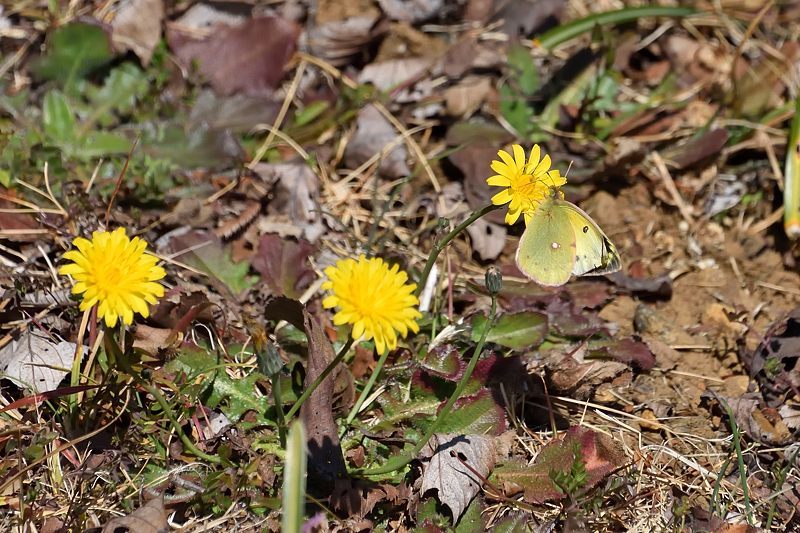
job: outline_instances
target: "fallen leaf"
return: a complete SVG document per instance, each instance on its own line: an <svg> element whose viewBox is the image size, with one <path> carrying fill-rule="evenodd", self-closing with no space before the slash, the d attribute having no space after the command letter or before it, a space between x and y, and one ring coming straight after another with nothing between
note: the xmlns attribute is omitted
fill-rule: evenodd
<svg viewBox="0 0 800 533"><path fill-rule="evenodd" d="M246 16L241 14L235 13L231 10L217 9L213 4L200 2L193 5L188 9L177 19L170 24L183 32L190 33L195 35L206 36L212 33L218 29L225 26L237 27L242 25L248 20Z"/></svg>
<svg viewBox="0 0 800 533"><path fill-rule="evenodd" d="M652 369L655 365L655 357L652 352L646 344L630 338L596 341L591 341L587 348L586 358L608 359L620 362L632 366L641 371L646 371Z"/></svg>
<svg viewBox="0 0 800 533"><path fill-rule="evenodd" d="M300 415L307 431L308 461L308 490L316 497L327 497L331 495L337 481L348 477L343 454L338 435L338 428L333 415L333 402L335 379L335 372L331 372L311 394L301 408ZM304 324L308 342L308 358L304 386L309 387L318 378L335 356L333 348L318 320L304 310Z"/></svg>
<svg viewBox="0 0 800 533"><path fill-rule="evenodd" d="M746 393L737 398L733 397L727 397L714 391L708 391L701 396L707 399L712 399L719 403L723 414L727 417L727 411L724 407L724 403L730 407L739 430L743 432L752 440L772 446L782 446L788 444L793 435L775 408L761 408L762 400L759 393Z"/></svg>
<svg viewBox="0 0 800 533"><path fill-rule="evenodd" d="M495 464L494 438L478 435L435 434L428 442L421 452L422 456L430 458L423 467L421 494L424 494L431 490L437 490L439 501L451 510L454 522L457 522L468 505L478 493L484 481Z"/></svg>
<svg viewBox="0 0 800 533"><path fill-rule="evenodd" d="M112 41L117 51L123 52L129 50L134 52L145 66L149 65L154 50L161 38L161 26L164 15L164 9L163 0L128 0L119 4L118 10L111 24L112 28Z"/></svg>
<svg viewBox="0 0 800 533"><path fill-rule="evenodd" d="M33 240L41 238L37 231L32 232L26 236L25 230L34 230L39 228L39 225L34 217L30 213L18 212L5 212L8 210L21 207L8 200L11 198L17 198L18 194L15 191L0 187L0 229L5 230L16 230L6 234L5 232L2 238L12 241L22 241Z"/></svg>
<svg viewBox="0 0 800 533"><path fill-rule="evenodd" d="M727 142L729 137L727 130L720 128L711 130L697 138L693 138L682 144L665 151L663 155L665 160L671 163L676 169L685 169L691 166L708 160L718 155Z"/></svg>
<svg viewBox="0 0 800 533"><path fill-rule="evenodd" d="M513 39L530 36L547 25L558 25L565 8L565 4L558 0L541 0L534 3L524 0L510 0L495 3L495 10L492 20L503 20L501 30Z"/></svg>
<svg viewBox="0 0 800 533"><path fill-rule="evenodd" d="M374 105L367 105L359 113L357 120L357 130L347 145L345 153L346 164L351 168L355 169L375 155L380 153L380 172L387 177L394 179L406 176L411 172L406 162L407 156L406 146L403 142L397 143L398 140L402 140L395 129Z"/></svg>
<svg viewBox="0 0 800 533"><path fill-rule="evenodd" d="M568 475L577 461L582 462L585 469L585 480L579 490L583 492L593 487L609 474L623 465L625 461L625 455L620 445L608 436L580 426L573 426L562 437L553 439L541 450L532 466L517 462L512 462L495 469L492 478L502 481L505 494L509 496L523 491L526 501L538 504L545 502L563 499L566 495L556 484L553 479L553 473L558 472Z"/></svg>
<svg viewBox="0 0 800 533"><path fill-rule="evenodd" d="M163 496L149 501L143 506L139 508L128 516L120 517L111 520L102 528L102 533L118 533L120 530L138 533L168 533L170 529L168 521L167 513L164 507Z"/></svg>
<svg viewBox="0 0 800 533"><path fill-rule="evenodd" d="M384 12L390 19L414 23L422 22L433 17L438 14L445 5L444 0L377 0Z"/></svg>
<svg viewBox="0 0 800 533"><path fill-rule="evenodd" d="M667 299L671 298L673 289L673 279L667 274L649 278L635 278L627 275L621 271L606 276L606 278L623 291L634 295L655 297Z"/></svg>
<svg viewBox="0 0 800 533"><path fill-rule="evenodd" d="M238 133L249 132L259 125L272 123L276 117L280 108L280 103L272 98L264 96L250 96L242 94L227 96L219 96L210 90L204 90L197 96L187 122L187 128L203 127L213 130L228 130Z"/></svg>
<svg viewBox="0 0 800 533"><path fill-rule="evenodd" d="M742 360L750 376L757 380L766 403L770 407L777 407L785 403L787 399L791 399L800 386L800 365L797 364L800 359L800 306L790 312L786 317L770 325L764 334L762 343L752 352L743 347L741 355Z"/></svg>
<svg viewBox="0 0 800 533"><path fill-rule="evenodd" d="M419 79L434 65L434 59L416 57L412 58L393 59L369 64L362 69L357 79L361 83L370 83L382 91L388 91Z"/></svg>
<svg viewBox="0 0 800 533"><path fill-rule="evenodd" d="M294 163L259 163L253 168L254 172L267 182L276 184L275 200L270 203L277 207L279 213L286 216L288 222L297 228L300 236L312 243L316 242L323 233L325 229L320 211L320 180L308 164L304 162Z"/></svg>
<svg viewBox="0 0 800 533"><path fill-rule="evenodd" d="M347 517L353 519L361 520L370 513L379 502L386 502L396 506L405 502L410 498L410 488L403 483L397 486L386 484L378 484L364 480L348 478L337 481L333 493L330 498L330 504L333 509Z"/></svg>
<svg viewBox="0 0 800 533"><path fill-rule="evenodd" d="M309 47L312 53L317 57L323 58L335 66L347 64L353 56L361 54L366 46L374 40L382 33L381 29L375 27L378 16L356 16L341 20L329 21L315 26L308 31L307 36Z"/></svg>
<svg viewBox="0 0 800 533"><path fill-rule="evenodd" d="M587 400L594 398L596 392L601 386L608 385L619 387L630 383L632 379L632 373L630 367L626 364L615 361L579 361L581 350L572 355L564 355L561 350L555 349L545 353L543 358L547 373L548 389L552 392L576 399Z"/></svg>
<svg viewBox="0 0 800 533"><path fill-rule="evenodd" d="M284 69L295 48L300 29L296 24L278 17L261 17L251 19L236 27L218 24L213 33L202 39L195 39L191 33L185 33L175 24L168 26L167 37L171 49L187 69L196 61L200 72L220 94L242 93L249 95L271 94L284 77Z"/></svg>
<svg viewBox="0 0 800 533"><path fill-rule="evenodd" d="M489 261L497 258L503 250L505 246L505 240L507 233L506 226L490 222L481 218L470 224L467 228L467 233L469 234L471 247L483 261Z"/></svg>
<svg viewBox="0 0 800 533"><path fill-rule="evenodd" d="M282 238L275 234L265 234L259 240L258 247L252 261L253 268L261 274L261 278L271 290L273 295L299 299L303 292L317 277L308 260L314 250L313 246L307 241L303 240L296 242L292 240Z"/></svg>
<svg viewBox="0 0 800 533"><path fill-rule="evenodd" d="M477 111L486 100L491 93L492 85L491 78L484 76L467 76L455 85L448 88L444 91L444 97L446 104L447 113L451 116L466 118L470 116Z"/></svg>
<svg viewBox="0 0 800 533"><path fill-rule="evenodd" d="M463 175L463 184L465 196L471 209L476 210L484 206L487 199L493 195L492 187L486 182L487 176L486 170L497 156L498 151L495 145L478 141L473 143L467 144L450 155L449 159ZM504 215L502 211L498 210L489 213L481 218L497 224L504 224Z"/></svg>
<svg viewBox="0 0 800 533"><path fill-rule="evenodd" d="M6 378L35 393L40 393L55 390L71 369L77 345L66 341L54 342L46 334L39 332L34 333L26 330L19 338L8 343L0 349L0 368Z"/></svg>

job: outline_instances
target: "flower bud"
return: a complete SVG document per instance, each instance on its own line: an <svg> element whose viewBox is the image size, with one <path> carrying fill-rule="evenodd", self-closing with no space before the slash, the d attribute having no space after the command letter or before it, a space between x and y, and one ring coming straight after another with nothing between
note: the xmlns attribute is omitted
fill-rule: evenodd
<svg viewBox="0 0 800 533"><path fill-rule="evenodd" d="M490 294L490 295L495 296L499 293L502 287L502 275L499 269L494 266L492 266L487 269L485 276L485 281L486 287Z"/></svg>

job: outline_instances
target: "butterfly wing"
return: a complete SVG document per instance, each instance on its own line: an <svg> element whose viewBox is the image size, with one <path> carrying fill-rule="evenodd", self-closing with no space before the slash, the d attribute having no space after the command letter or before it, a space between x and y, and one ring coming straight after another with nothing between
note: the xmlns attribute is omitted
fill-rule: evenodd
<svg viewBox="0 0 800 533"><path fill-rule="evenodd" d="M555 199L556 207L565 212L576 238L576 257L572 273L577 276L586 275L601 275L615 272L621 269L621 260L616 248L607 236L588 214L570 202Z"/></svg>
<svg viewBox="0 0 800 533"><path fill-rule="evenodd" d="M573 271L576 258L576 238L567 209L559 208L558 199L550 198L543 201L535 211L520 240L516 255L517 266L527 277L542 285L549 286L557 286L565 284L569 279Z"/></svg>

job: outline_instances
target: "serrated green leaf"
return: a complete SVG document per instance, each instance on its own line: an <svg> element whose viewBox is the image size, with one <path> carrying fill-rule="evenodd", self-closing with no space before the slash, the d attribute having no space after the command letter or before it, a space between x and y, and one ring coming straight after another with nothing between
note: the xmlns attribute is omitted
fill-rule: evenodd
<svg viewBox="0 0 800 533"><path fill-rule="evenodd" d="M110 62L114 56L109 38L105 31L98 25L81 22L76 22L55 29L46 42L46 53L34 64L33 72L39 79L60 81L66 87L76 80L82 78L96 69Z"/></svg>
<svg viewBox="0 0 800 533"><path fill-rule="evenodd" d="M441 421L437 429L438 433L475 434L483 435L490 434L499 435L506 427L503 408L495 402L488 389L484 388L474 395L460 398L452 411L445 419Z"/></svg>
<svg viewBox="0 0 800 533"><path fill-rule="evenodd" d="M266 397L257 395L255 383L262 375L255 372L243 379L235 380L231 379L220 365L215 356L207 352L195 350L187 350L171 361L164 367L167 372L181 372L192 378L204 376L203 387L199 393L209 388L211 389L205 404L211 408L219 407L226 416L233 422L238 421L245 412L252 410L264 421L264 415L270 407L270 403Z"/></svg>
<svg viewBox="0 0 800 533"><path fill-rule="evenodd" d="M494 325L487 335L486 341L517 350L539 345L543 341L549 330L548 320L546 314L530 311L502 315L496 320ZM475 315L472 320L472 340L476 342L480 339L487 322L486 317L482 315Z"/></svg>

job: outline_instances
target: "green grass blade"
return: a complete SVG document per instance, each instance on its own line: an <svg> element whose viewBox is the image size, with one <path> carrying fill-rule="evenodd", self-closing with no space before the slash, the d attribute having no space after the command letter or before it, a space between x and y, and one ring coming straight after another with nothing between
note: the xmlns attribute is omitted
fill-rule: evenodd
<svg viewBox="0 0 800 533"><path fill-rule="evenodd" d="M307 463L306 444L306 437L304 427L299 420L293 423L288 436L283 486L282 503L283 514L282 519L282 533L300 533L303 524L306 484L306 467Z"/></svg>
<svg viewBox="0 0 800 533"><path fill-rule="evenodd" d="M786 156L784 174L784 224L786 235L794 241L800 237L800 94L795 101L795 113L792 120Z"/></svg>
<svg viewBox="0 0 800 533"><path fill-rule="evenodd" d="M595 14L579 19L570 22L554 28L541 35L535 42L544 48L548 50L591 30L596 26L613 25L635 20L644 17L684 17L697 13L696 9L685 7L645 6L643 7L627 8Z"/></svg>
<svg viewBox="0 0 800 533"><path fill-rule="evenodd" d="M721 400L721 404L728 415L733 437L732 441L733 447L737 461L738 468L745 510L745 514L748 524L753 525L754 521L747 480L747 472L742 451L741 444L742 437L735 419L733 411L726 401Z"/></svg>

